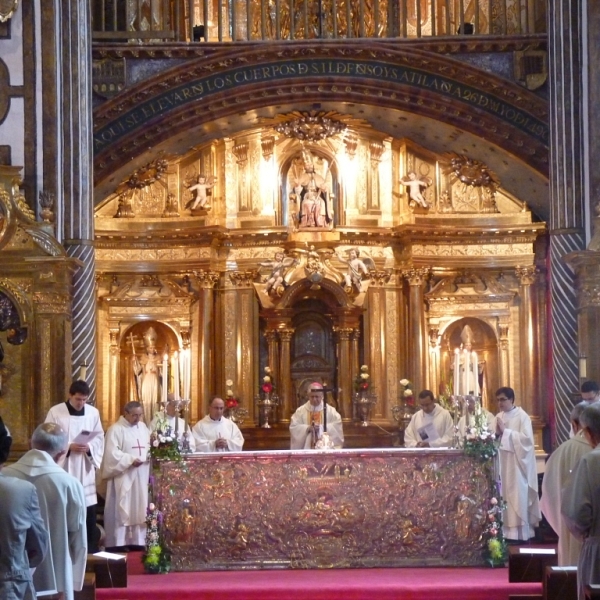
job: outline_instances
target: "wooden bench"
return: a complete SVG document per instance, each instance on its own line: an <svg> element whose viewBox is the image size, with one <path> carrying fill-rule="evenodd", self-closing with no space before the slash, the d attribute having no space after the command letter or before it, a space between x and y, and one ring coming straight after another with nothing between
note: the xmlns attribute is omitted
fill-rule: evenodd
<svg viewBox="0 0 600 600"><path fill-rule="evenodd" d="M544 582L546 566L557 566L557 556L556 549L552 548L534 548L527 546L509 546L509 582L513 583L530 582Z"/></svg>
<svg viewBox="0 0 600 600"><path fill-rule="evenodd" d="M113 560L99 557L89 553L87 558L86 571L94 573L96 577L96 588L127 588L127 555L121 555L124 557L119 560Z"/></svg>
<svg viewBox="0 0 600 600"><path fill-rule="evenodd" d="M543 589L545 600L577 600L577 567L572 566L566 567L551 566L546 568Z"/></svg>

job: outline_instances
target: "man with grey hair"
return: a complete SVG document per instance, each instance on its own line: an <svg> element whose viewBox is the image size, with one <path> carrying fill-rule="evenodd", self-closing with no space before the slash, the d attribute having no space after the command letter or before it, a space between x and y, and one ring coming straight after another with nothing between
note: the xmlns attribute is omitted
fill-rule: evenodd
<svg viewBox="0 0 600 600"><path fill-rule="evenodd" d="M6 476L3 467L8 458L12 439L0 417L0 549L0 599L10 598L17 600L34 600L35 594L31 573L31 569L38 566L46 555L48 547L48 536L40 511L37 492L33 484Z"/></svg>
<svg viewBox="0 0 600 600"><path fill-rule="evenodd" d="M14 464L2 470L7 475L31 482L36 488L43 520L50 535L50 549L42 562L36 569L32 579L37 593L60 593L65 600L74 600L74 590L82 590L87 555L86 504L83 486L79 481L61 468L57 462L67 450L68 436L61 426L54 423L43 423L36 428L31 439L31 450Z"/></svg>
<svg viewBox="0 0 600 600"><path fill-rule="evenodd" d="M105 452L101 471L103 479L108 479L104 519L106 534L106 546L113 548L127 546L139 547L145 545L146 523L146 512L148 500L150 432L143 420L143 409L141 403L134 401L124 405L123 414L116 423L109 428L106 434Z"/></svg>
<svg viewBox="0 0 600 600"><path fill-rule="evenodd" d="M600 422L600 404L594 403L583 410L580 419L580 423L592 450L581 458L573 470L570 485L563 489L561 511L569 530L574 536L583 541L578 563L578 600L585 600L585 585L600 583Z"/></svg>
<svg viewBox="0 0 600 600"><path fill-rule="evenodd" d="M580 425L580 417L584 409L589 405L585 402L581 402L572 409L570 418L574 436L559 446L551 455L546 464L542 485L542 496L540 502L540 507L548 522L559 537L558 548L558 566L573 566L577 565L581 548L581 542L569 532L565 522L561 515L561 493L563 488L569 485L572 471L580 458L592 450Z"/></svg>

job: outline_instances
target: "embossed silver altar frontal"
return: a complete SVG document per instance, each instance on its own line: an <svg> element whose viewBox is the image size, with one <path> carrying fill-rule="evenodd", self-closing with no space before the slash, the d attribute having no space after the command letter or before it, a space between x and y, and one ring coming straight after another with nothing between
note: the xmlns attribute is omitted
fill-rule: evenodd
<svg viewBox="0 0 600 600"><path fill-rule="evenodd" d="M179 571L232 569L393 567L408 566L470 566L483 564L481 536L485 526L486 504L490 496L490 479L481 464L457 450L344 450L332 452L299 451L259 452L194 455L184 462L164 462L156 469L153 489L155 501L163 512L165 541L172 554L172 568Z"/></svg>

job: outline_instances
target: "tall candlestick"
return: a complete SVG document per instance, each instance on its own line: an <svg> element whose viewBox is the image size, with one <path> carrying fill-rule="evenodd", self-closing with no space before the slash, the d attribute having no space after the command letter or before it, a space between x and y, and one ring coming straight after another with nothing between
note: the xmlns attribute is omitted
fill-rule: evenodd
<svg viewBox="0 0 600 600"><path fill-rule="evenodd" d="M323 403L323 432L327 432L327 403L324 396Z"/></svg>
<svg viewBox="0 0 600 600"><path fill-rule="evenodd" d="M180 400L179 379L179 359L178 352L174 352L173 357L173 363L174 385L174 396L175 400Z"/></svg>
<svg viewBox="0 0 600 600"><path fill-rule="evenodd" d="M166 352L163 356L162 375L162 401L164 406L166 406L168 390L168 361L169 357Z"/></svg>
<svg viewBox="0 0 600 600"><path fill-rule="evenodd" d="M184 399L189 399L190 393L190 385L191 381L190 376L191 372L190 365L191 367L190 354L190 349L186 348L183 352L184 372L183 389L184 387Z"/></svg>
<svg viewBox="0 0 600 600"><path fill-rule="evenodd" d="M455 350L454 372L454 376L453 387L455 396L460 396L460 357L459 350L457 347Z"/></svg>
<svg viewBox="0 0 600 600"><path fill-rule="evenodd" d="M463 361L462 381L461 386L461 390L463 396L469 393L468 383L469 367L469 361L470 359L468 351L465 348L462 353Z"/></svg>
<svg viewBox="0 0 600 600"><path fill-rule="evenodd" d="M477 355L475 351L473 351L472 354L473 376L474 381L473 392L476 396L479 395L479 389L478 366L478 359Z"/></svg>

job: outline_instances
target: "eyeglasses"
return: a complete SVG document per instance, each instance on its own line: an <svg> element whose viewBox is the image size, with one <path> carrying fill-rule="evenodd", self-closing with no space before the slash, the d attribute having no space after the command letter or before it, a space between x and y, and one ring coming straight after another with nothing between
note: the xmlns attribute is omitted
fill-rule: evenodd
<svg viewBox="0 0 600 600"><path fill-rule="evenodd" d="M503 396L501 396L496 398L497 402L511 401L512 400L508 398Z"/></svg>

